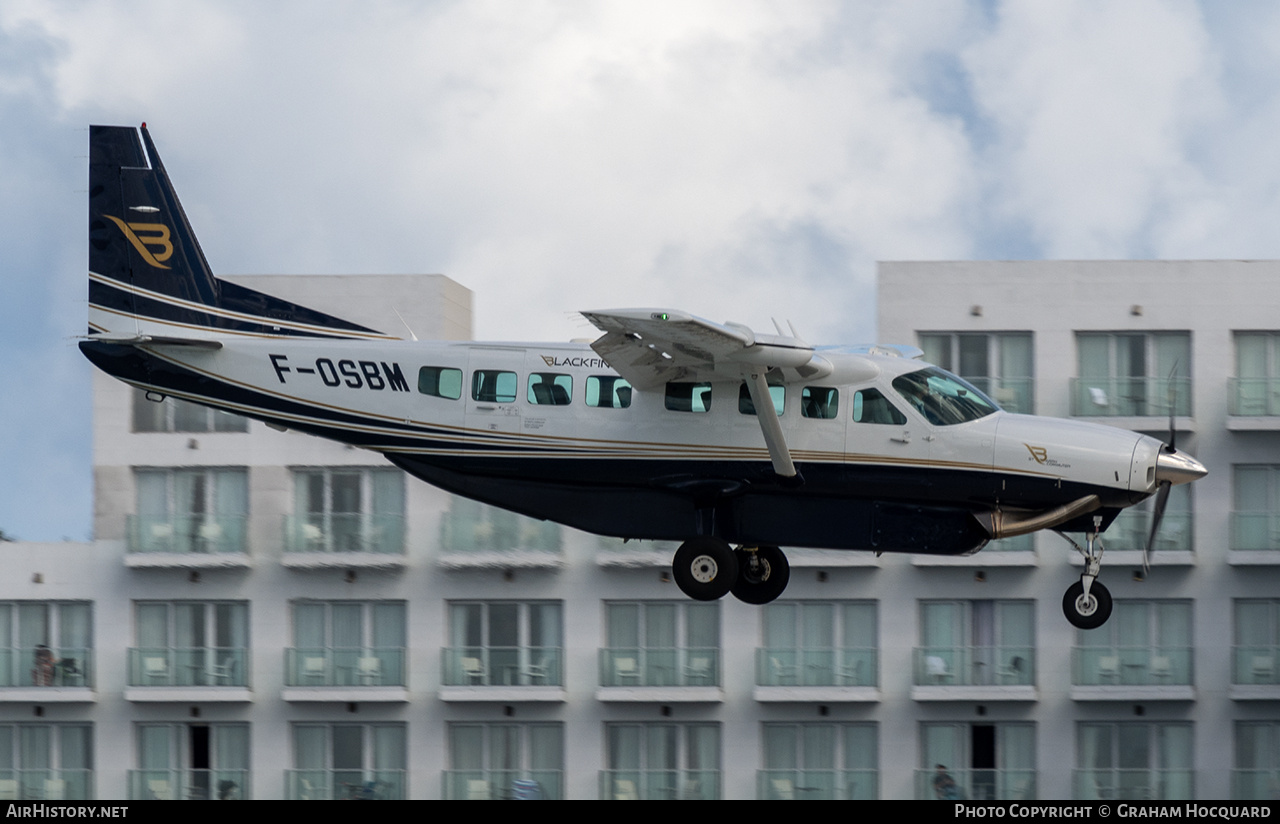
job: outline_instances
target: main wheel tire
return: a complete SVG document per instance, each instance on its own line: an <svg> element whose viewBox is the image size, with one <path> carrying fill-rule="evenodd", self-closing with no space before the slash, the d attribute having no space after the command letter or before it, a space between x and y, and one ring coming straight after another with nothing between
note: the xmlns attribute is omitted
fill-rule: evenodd
<svg viewBox="0 0 1280 824"><path fill-rule="evenodd" d="M750 563L751 551L743 549L734 550L738 565L738 574L731 591L736 598L748 604L761 605L771 602L780 596L787 586L789 579L789 564L783 551L775 546L760 546L755 551L759 565L758 573L752 575Z"/></svg>
<svg viewBox="0 0 1280 824"><path fill-rule="evenodd" d="M1095 579L1091 585L1089 595L1086 599L1082 582L1078 581L1066 590L1063 600L1063 611L1070 624L1082 629L1094 629L1101 626L1108 620L1113 608L1112 597L1105 586Z"/></svg>
<svg viewBox="0 0 1280 824"><path fill-rule="evenodd" d="M738 577L738 563L733 551L726 542L716 538L700 537L685 541L676 552L672 564L673 577L681 590L690 598L701 601L717 600L729 592Z"/></svg>

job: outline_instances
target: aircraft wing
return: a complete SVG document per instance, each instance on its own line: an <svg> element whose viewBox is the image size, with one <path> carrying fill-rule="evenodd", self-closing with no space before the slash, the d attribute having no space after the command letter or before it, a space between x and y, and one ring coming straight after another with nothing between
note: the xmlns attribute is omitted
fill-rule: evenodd
<svg viewBox="0 0 1280 824"><path fill-rule="evenodd" d="M814 351L813 347L796 337L760 335L739 324L720 324L679 311L660 309L628 309L582 312L584 316L605 334L591 344L593 350L634 387L641 390L653 388L671 381L747 380L753 374L779 370L772 378L783 380L808 380L830 373L831 365Z"/></svg>

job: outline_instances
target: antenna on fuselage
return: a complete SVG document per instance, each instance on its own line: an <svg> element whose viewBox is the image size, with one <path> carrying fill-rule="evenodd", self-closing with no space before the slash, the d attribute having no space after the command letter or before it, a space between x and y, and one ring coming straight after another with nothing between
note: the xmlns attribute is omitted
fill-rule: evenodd
<svg viewBox="0 0 1280 824"><path fill-rule="evenodd" d="M415 333L405 320L399 311L393 306L392 308L402 324L409 333L411 339L416 342L419 340Z"/></svg>

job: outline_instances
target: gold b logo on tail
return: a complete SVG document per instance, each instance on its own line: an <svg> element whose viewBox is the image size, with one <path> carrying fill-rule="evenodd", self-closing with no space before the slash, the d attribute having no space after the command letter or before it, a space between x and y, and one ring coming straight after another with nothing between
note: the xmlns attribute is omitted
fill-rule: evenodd
<svg viewBox="0 0 1280 824"><path fill-rule="evenodd" d="M103 215L117 225L147 263L155 268L170 269L162 263L169 259L174 251L170 236L170 230L166 225L155 223L127 223L111 215ZM154 247L159 250L153 253L150 247Z"/></svg>

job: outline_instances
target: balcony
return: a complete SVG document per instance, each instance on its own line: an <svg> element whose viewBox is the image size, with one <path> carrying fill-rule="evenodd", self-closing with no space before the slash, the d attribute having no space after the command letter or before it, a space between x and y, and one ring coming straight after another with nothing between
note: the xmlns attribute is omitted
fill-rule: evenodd
<svg viewBox="0 0 1280 824"><path fill-rule="evenodd" d="M285 771L286 799L291 800L405 800L406 770L371 770L353 769L347 770L295 769Z"/></svg>
<svg viewBox="0 0 1280 824"><path fill-rule="evenodd" d="M1072 680L1071 699L1078 701L1126 701L1159 700L1192 701L1195 697L1193 685L1193 651L1191 647L1169 646L1099 646L1095 647L1075 647L1072 651Z"/></svg>
<svg viewBox="0 0 1280 824"><path fill-rule="evenodd" d="M184 516L155 516L129 515L126 519L126 564L130 567L192 568L246 568L251 565L247 550L246 532L247 520L245 516L203 514Z"/></svg>
<svg viewBox="0 0 1280 824"><path fill-rule="evenodd" d="M1266 430L1280 429L1280 378L1228 378L1228 429L1233 431Z"/></svg>
<svg viewBox="0 0 1280 824"><path fill-rule="evenodd" d="M1100 377L1096 378L1071 378L1070 383L1071 398L1070 413L1074 417L1107 418L1109 423L1139 430L1157 425L1153 419L1167 421L1159 427L1165 430L1170 413L1170 397L1174 400L1175 425L1179 431L1192 431L1192 383L1189 378L1147 377Z"/></svg>
<svg viewBox="0 0 1280 824"><path fill-rule="evenodd" d="M451 770L443 772L442 793L445 800L563 800L563 772L558 770Z"/></svg>
<svg viewBox="0 0 1280 824"><path fill-rule="evenodd" d="M1014 413L1034 414L1034 378L1026 377L1017 378L1011 377L981 377L961 376L966 381L973 385L1001 406L1003 410Z"/></svg>
<svg viewBox="0 0 1280 824"><path fill-rule="evenodd" d="M757 770L757 800L877 800L879 795L878 770L821 770L775 769L777 770Z"/></svg>
<svg viewBox="0 0 1280 824"><path fill-rule="evenodd" d="M600 650L599 665L600 688L597 692L597 699L603 701L714 702L723 701L719 648L612 648Z"/></svg>
<svg viewBox="0 0 1280 824"><path fill-rule="evenodd" d="M0 798L12 800L91 800L95 798L94 771L89 769L20 769L6 768L0 770Z"/></svg>
<svg viewBox="0 0 1280 824"><path fill-rule="evenodd" d="M1237 511L1231 513L1228 562L1232 565L1280 565L1280 513L1268 511Z"/></svg>
<svg viewBox="0 0 1280 824"><path fill-rule="evenodd" d="M994 700L1023 701L1037 701L1035 682L1035 651L1034 647L1008 646L921 647L914 650L914 677L911 698L917 701L990 701Z"/></svg>
<svg viewBox="0 0 1280 824"><path fill-rule="evenodd" d="M1232 769L1231 774L1231 800L1249 800L1272 801L1280 794L1280 769Z"/></svg>
<svg viewBox="0 0 1280 824"><path fill-rule="evenodd" d="M1035 799L1037 774L1035 768L1013 769L947 769L941 772L935 768L915 770L915 800L1009 801Z"/></svg>
<svg viewBox="0 0 1280 824"><path fill-rule="evenodd" d="M442 680L441 699L447 701L566 701L563 673L563 650L558 647L460 647L442 649Z"/></svg>
<svg viewBox="0 0 1280 824"><path fill-rule="evenodd" d="M956 556L915 554L911 556L911 565L919 567L1002 567L1037 566L1037 560L1035 552L1035 534L1027 534L1008 538L992 541L975 554Z"/></svg>
<svg viewBox="0 0 1280 824"><path fill-rule="evenodd" d="M1189 800L1194 798L1194 771L1186 769L1073 769L1073 797L1078 800L1123 800L1156 801Z"/></svg>
<svg viewBox="0 0 1280 824"><path fill-rule="evenodd" d="M249 770L169 769L128 770L128 800L251 800Z"/></svg>
<svg viewBox="0 0 1280 824"><path fill-rule="evenodd" d="M1230 697L1234 700L1280 700L1280 675L1277 671L1277 663L1280 663L1280 646L1234 646L1232 653L1233 664Z"/></svg>
<svg viewBox="0 0 1280 824"><path fill-rule="evenodd" d="M249 651L245 648L215 648L211 647L179 648L129 648L127 683L125 700L139 702L247 702L252 700L249 688Z"/></svg>
<svg viewBox="0 0 1280 824"><path fill-rule="evenodd" d="M93 650L84 648L57 647L50 649L48 656L38 656L33 649L0 649L0 702L71 703L95 701L93 675L94 671Z"/></svg>
<svg viewBox="0 0 1280 824"><path fill-rule="evenodd" d="M453 569L516 568L557 569L563 566L561 525L552 522L533 520L500 509L469 503L460 506L455 498L455 508L445 513L441 520L441 566Z"/></svg>
<svg viewBox="0 0 1280 824"><path fill-rule="evenodd" d="M372 514L330 514L287 515L284 520L285 550L283 565L292 568L376 568L399 569L405 566L405 519L403 515Z"/></svg>
<svg viewBox="0 0 1280 824"><path fill-rule="evenodd" d="M841 649L802 649L786 647L756 649L756 685L753 698L761 702L810 701L830 702L872 702L880 700L878 685L878 650L871 648Z"/></svg>
<svg viewBox="0 0 1280 824"><path fill-rule="evenodd" d="M599 798L603 800L717 800L720 796L721 774L719 770L602 770L599 774Z"/></svg>
<svg viewBox="0 0 1280 824"><path fill-rule="evenodd" d="M284 700L294 702L406 702L408 695L405 663L406 649L402 647L325 648L290 648L285 650L285 675Z"/></svg>

